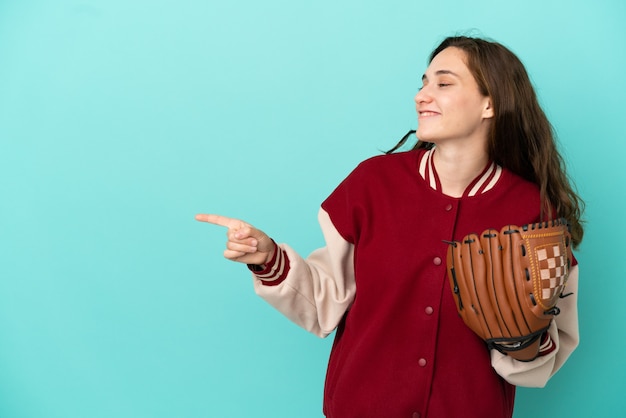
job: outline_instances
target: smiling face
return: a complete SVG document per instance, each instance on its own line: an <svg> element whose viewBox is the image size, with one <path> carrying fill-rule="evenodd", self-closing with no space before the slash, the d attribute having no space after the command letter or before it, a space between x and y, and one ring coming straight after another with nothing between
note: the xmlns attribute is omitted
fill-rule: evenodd
<svg viewBox="0 0 626 418"><path fill-rule="evenodd" d="M473 144L486 147L489 124L494 115L490 98L481 94L475 79L466 64L466 56L463 50L453 47L448 47L434 57L422 78L423 86L415 97L416 108L418 115L418 127L416 136L422 141L438 144L458 142L464 145Z"/></svg>

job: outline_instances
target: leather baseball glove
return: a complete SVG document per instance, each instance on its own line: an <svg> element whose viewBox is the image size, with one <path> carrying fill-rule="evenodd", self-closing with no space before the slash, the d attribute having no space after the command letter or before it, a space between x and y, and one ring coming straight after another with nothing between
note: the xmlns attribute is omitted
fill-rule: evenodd
<svg viewBox="0 0 626 418"><path fill-rule="evenodd" d="M473 234L467 235L461 242L455 241L449 243L447 258L448 277L459 313L466 325L486 342L488 346L521 361L530 361L538 356L541 337L546 332L553 317L559 313L557 303L565 287L571 263L570 234L565 219L525 225L521 227L510 225L503 227L500 231L489 229L479 235Z"/></svg>

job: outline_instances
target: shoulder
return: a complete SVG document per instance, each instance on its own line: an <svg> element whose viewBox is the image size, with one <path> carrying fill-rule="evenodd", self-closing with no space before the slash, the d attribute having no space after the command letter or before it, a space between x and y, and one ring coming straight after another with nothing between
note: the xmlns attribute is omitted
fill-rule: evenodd
<svg viewBox="0 0 626 418"><path fill-rule="evenodd" d="M364 167L384 165L393 164L393 165L400 164L406 164L411 162L415 162L418 155L424 152L423 150L414 150L410 151L400 152L388 154L384 154L373 156L363 161L359 165L359 167L363 166Z"/></svg>
<svg viewBox="0 0 626 418"><path fill-rule="evenodd" d="M322 208L328 212L334 222L337 218L339 213L343 213L348 219L358 217L356 212L369 210L383 201L388 200L400 190L416 182L418 158L416 151L410 151L401 153L378 155L367 159L358 164L356 168L344 179L322 203Z"/></svg>
<svg viewBox="0 0 626 418"><path fill-rule="evenodd" d="M505 168L502 168L503 173L502 180L502 188L510 193L513 193L536 196L538 198L540 194L540 190L537 184L526 179L520 176Z"/></svg>
<svg viewBox="0 0 626 418"><path fill-rule="evenodd" d="M419 157L419 152L415 151L408 151L399 153L378 155L371 157L359 163L345 179L340 183L335 192L346 191L369 193L380 192L381 188L385 190L391 186L397 187L410 181L415 181L417 173Z"/></svg>
<svg viewBox="0 0 626 418"><path fill-rule="evenodd" d="M370 175L374 174L379 175L386 173L410 172L415 173L419 159L419 155L424 151L420 150L418 151L409 151L390 154L377 155L369 158L361 162L353 171L350 175Z"/></svg>

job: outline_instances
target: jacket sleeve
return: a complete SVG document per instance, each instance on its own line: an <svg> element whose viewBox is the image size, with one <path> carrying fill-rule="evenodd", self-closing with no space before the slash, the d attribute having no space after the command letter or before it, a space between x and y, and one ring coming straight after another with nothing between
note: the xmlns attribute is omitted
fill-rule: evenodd
<svg viewBox="0 0 626 418"><path fill-rule="evenodd" d="M529 387L544 387L552 376L557 372L577 346L579 342L579 336L577 306L577 300L579 265L575 265L571 269L564 293L572 293L568 296L563 298L559 303L560 313L552 322L548 331L551 342L555 347L549 353L529 362L521 362L502 354L495 350L491 350L491 362L497 373L510 383L514 385Z"/></svg>
<svg viewBox="0 0 626 418"><path fill-rule="evenodd" d="M353 263L354 247L339 234L332 223L328 214L324 209L320 209L318 218L327 245L313 252L305 259L298 255L292 248L285 244L280 244L275 259L262 271L253 273L255 292L291 320L308 331L322 337L329 335L336 327L353 302L356 288Z"/></svg>

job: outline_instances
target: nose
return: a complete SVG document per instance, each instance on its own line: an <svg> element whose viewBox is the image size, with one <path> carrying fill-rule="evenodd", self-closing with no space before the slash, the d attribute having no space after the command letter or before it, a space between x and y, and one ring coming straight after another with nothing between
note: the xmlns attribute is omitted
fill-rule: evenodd
<svg viewBox="0 0 626 418"><path fill-rule="evenodd" d="M431 100L430 96L428 93L426 86L425 86L419 90L414 97L414 100L416 104L427 102Z"/></svg>

